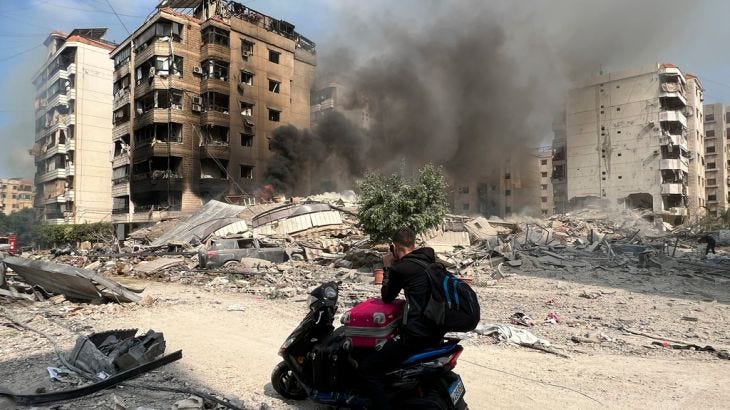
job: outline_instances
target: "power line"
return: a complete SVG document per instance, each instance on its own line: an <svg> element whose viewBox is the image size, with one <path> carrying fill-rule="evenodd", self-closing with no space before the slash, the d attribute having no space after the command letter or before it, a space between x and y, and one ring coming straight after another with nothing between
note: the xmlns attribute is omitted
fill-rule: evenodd
<svg viewBox="0 0 730 410"><path fill-rule="evenodd" d="M0 59L0 62L3 62L9 60L13 58L27 53L35 49L43 46L43 43L42 43L30 48L17 53Z"/></svg>
<svg viewBox="0 0 730 410"><path fill-rule="evenodd" d="M126 26L125 24L120 17L121 16L117 13L109 0L106 0L106 2L109 6L113 13L114 13L118 20L126 31L127 31L127 33L131 35L130 31L129 30Z"/></svg>

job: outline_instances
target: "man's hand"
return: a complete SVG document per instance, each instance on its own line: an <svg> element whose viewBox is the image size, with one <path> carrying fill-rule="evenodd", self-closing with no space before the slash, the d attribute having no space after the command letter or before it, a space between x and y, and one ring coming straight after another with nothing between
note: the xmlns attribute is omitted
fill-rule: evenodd
<svg viewBox="0 0 730 410"><path fill-rule="evenodd" d="M391 267L392 265L396 260L395 261L395 257L392 253L388 253L383 257L383 261L384 267Z"/></svg>

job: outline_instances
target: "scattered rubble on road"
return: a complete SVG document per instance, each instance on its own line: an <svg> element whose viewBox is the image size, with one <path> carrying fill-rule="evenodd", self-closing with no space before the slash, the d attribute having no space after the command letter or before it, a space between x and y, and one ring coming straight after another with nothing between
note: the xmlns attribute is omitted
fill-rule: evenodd
<svg viewBox="0 0 730 410"><path fill-rule="evenodd" d="M696 242L702 229L691 226L673 227L645 219L645 215L635 211L611 212L587 209L544 219L517 217L506 219L448 215L442 225L420 235L420 243L434 248L440 261L464 280L472 283L485 304L485 322L473 333L457 335L467 344L508 342L564 357L603 349L621 354L701 354L727 360L730 337L706 319L704 303L730 303L730 295L721 290L730 284L730 253L722 247L729 231L710 232L718 239L718 255L704 255L704 246ZM312 202L301 200L288 204L261 204L244 207L216 203L185 220L168 221L134 232L119 248L88 243L78 247L64 246L49 252L26 252L20 257L6 257L7 276L0 276L0 301L38 305L46 316L77 318L115 313L115 305L104 308L82 303L135 302L135 309L151 309L172 302L141 295L109 278L131 278L196 285L210 293L223 292L244 293L288 303L303 304L309 290L327 280L342 280L340 300L342 310L378 293L373 283L373 271L381 267L387 244L373 243L358 225L354 200L325 195ZM208 267L200 252L208 252L210 242L218 240L260 242L280 249L289 257L283 262L245 256L226 266ZM679 316L656 323L656 307L645 294L663 295L672 298L670 304L688 307ZM229 303L222 310L243 315L250 314L245 304ZM534 279L551 286L540 291L545 299L535 300ZM179 408L197 405L195 397L179 401Z"/></svg>

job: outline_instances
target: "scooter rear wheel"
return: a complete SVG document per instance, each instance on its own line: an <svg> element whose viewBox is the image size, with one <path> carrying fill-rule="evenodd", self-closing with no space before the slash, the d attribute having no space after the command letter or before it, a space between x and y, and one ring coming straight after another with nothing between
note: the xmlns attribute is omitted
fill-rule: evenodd
<svg viewBox="0 0 730 410"><path fill-rule="evenodd" d="M286 399L302 400L308 397L306 392L294 375L290 367L286 362L282 361L273 369L271 376L271 382L273 387L276 392Z"/></svg>

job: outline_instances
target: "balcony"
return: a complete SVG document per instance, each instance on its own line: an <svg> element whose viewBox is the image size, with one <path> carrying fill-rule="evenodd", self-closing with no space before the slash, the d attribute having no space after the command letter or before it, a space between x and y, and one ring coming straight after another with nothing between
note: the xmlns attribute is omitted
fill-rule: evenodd
<svg viewBox="0 0 730 410"><path fill-rule="evenodd" d="M199 185L201 190L206 190L220 192L227 191L229 184L229 180L226 178L199 178Z"/></svg>
<svg viewBox="0 0 730 410"><path fill-rule="evenodd" d="M200 51L201 60L214 59L229 62L230 60L231 48L219 44L211 43L209 44L202 44Z"/></svg>
<svg viewBox="0 0 730 410"><path fill-rule="evenodd" d="M115 183L115 181L113 181L112 190L111 189L112 195L112 197L128 196L130 191L130 185L128 179L126 179L126 182Z"/></svg>
<svg viewBox="0 0 730 410"><path fill-rule="evenodd" d="M214 110L209 110L201 113L201 125L209 124L225 126L229 126L230 122L230 116L226 110L225 112Z"/></svg>
<svg viewBox="0 0 730 410"><path fill-rule="evenodd" d="M75 146L75 141L70 141L65 144L57 144L50 147L44 152L35 157L36 162L38 162L52 157L59 154L65 154L69 151L74 150Z"/></svg>
<svg viewBox="0 0 730 410"><path fill-rule="evenodd" d="M130 71L129 65L130 67L129 61L127 61L115 69L113 76L114 81L116 81L122 78L131 72Z"/></svg>
<svg viewBox="0 0 730 410"><path fill-rule="evenodd" d="M114 97L113 108L115 110L122 107L130 102L130 90L128 89L123 89L119 91L118 91L117 95Z"/></svg>
<svg viewBox="0 0 730 410"><path fill-rule="evenodd" d="M57 179L65 179L67 176L67 171L64 167L60 169L52 170L36 176L35 184L48 182Z"/></svg>
<svg viewBox="0 0 730 410"><path fill-rule="evenodd" d="M169 82L169 88L181 90L182 89L189 89L191 86L184 86L183 79L176 75L165 76L155 75L154 77L142 79L140 83L134 88L134 97L138 98L147 94L153 90L167 90Z"/></svg>
<svg viewBox="0 0 730 410"><path fill-rule="evenodd" d="M186 215L178 209L176 210L157 210L146 207L135 207L135 212L131 216L131 222L136 223L152 223L170 219L182 217Z"/></svg>
<svg viewBox="0 0 730 410"><path fill-rule="evenodd" d="M121 167L121 166L130 164L130 161L129 154L125 152L125 153L122 154L114 157L112 161L112 168L116 168Z"/></svg>
<svg viewBox="0 0 730 410"><path fill-rule="evenodd" d="M663 183L660 187L660 193L663 195L670 195L675 194L682 195L686 195L687 191L685 186L680 183Z"/></svg>
<svg viewBox="0 0 730 410"><path fill-rule="evenodd" d="M680 146L683 150L688 151L688 142L686 136L682 135L664 134L659 137L660 145L669 145Z"/></svg>
<svg viewBox="0 0 730 410"><path fill-rule="evenodd" d="M134 59L136 63L143 63L153 56L155 55L162 56L169 56L173 50L170 45L167 41L160 41L158 38L157 40L148 45L147 47L140 51L136 52ZM135 69L136 72L136 66Z"/></svg>
<svg viewBox="0 0 730 410"><path fill-rule="evenodd" d="M687 120L685 116L682 112L677 110L671 111L659 111L659 122L677 122L681 123L685 127L687 127Z"/></svg>
<svg viewBox="0 0 730 410"><path fill-rule="evenodd" d="M661 67L659 70L659 74L663 80L674 78L678 79L682 84L686 84L686 80L680 69L676 67L670 67Z"/></svg>
<svg viewBox="0 0 730 410"><path fill-rule="evenodd" d="M112 133L113 140L116 140L122 137L122 136L130 134L130 122L128 121L119 125L115 125L113 128Z"/></svg>
<svg viewBox="0 0 730 410"><path fill-rule="evenodd" d="M201 82L201 94L208 92L216 92L227 95L231 94L230 87L230 83L228 80L224 80L217 78L204 78Z"/></svg>
<svg viewBox="0 0 730 410"><path fill-rule="evenodd" d="M660 170L680 170L688 174L688 160L685 158L680 158L678 159L660 159Z"/></svg>
<svg viewBox="0 0 730 410"><path fill-rule="evenodd" d="M170 109L166 108L152 108L138 115L135 119L134 129L137 129L155 123L167 123L169 122L184 123L187 119L182 110L177 108Z"/></svg>
<svg viewBox="0 0 730 410"><path fill-rule="evenodd" d="M63 93L60 93L49 99L45 109L49 109L59 105L68 105L68 99L67 95Z"/></svg>

